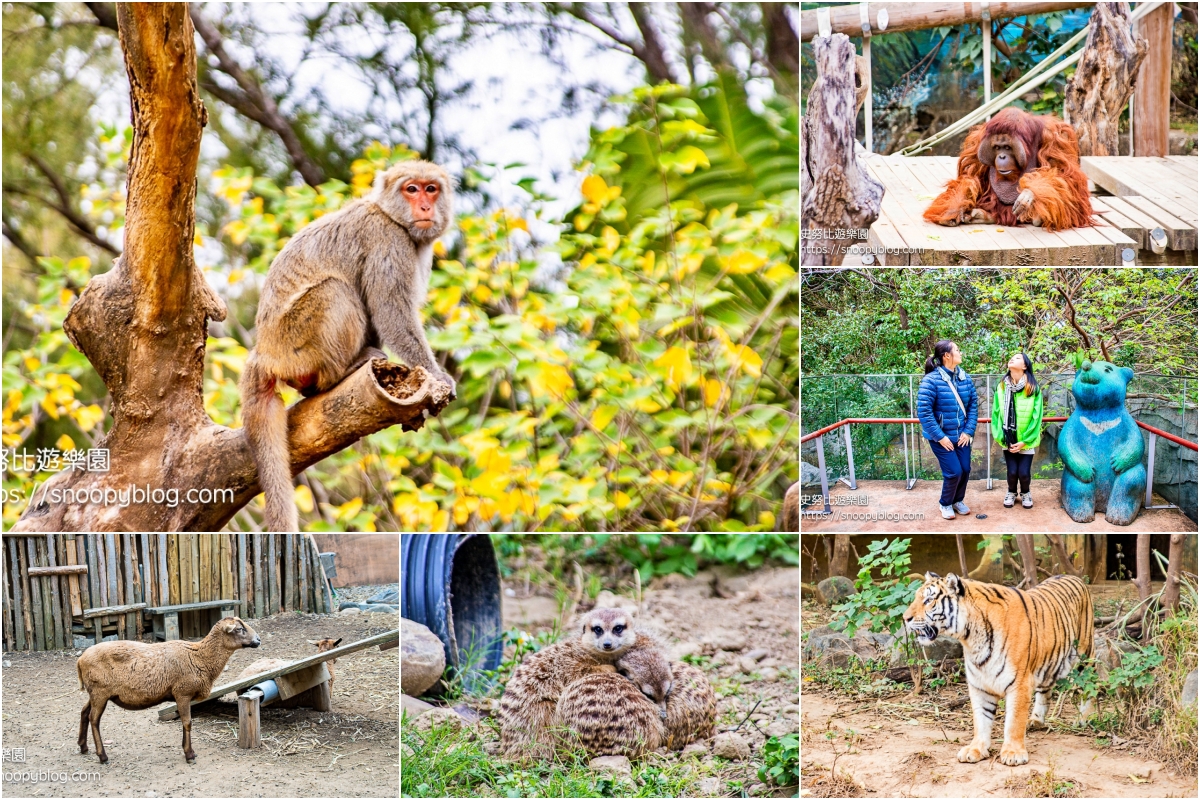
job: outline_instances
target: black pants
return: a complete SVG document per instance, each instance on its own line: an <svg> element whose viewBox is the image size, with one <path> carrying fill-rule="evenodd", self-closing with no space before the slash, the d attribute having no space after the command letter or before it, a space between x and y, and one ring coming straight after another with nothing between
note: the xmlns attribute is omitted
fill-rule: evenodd
<svg viewBox="0 0 1200 800"><path fill-rule="evenodd" d="M1017 493L1018 477L1020 482L1021 493L1028 493L1030 488L1031 468L1034 453L1015 453L1005 450L1004 455L1007 471L1008 492Z"/></svg>

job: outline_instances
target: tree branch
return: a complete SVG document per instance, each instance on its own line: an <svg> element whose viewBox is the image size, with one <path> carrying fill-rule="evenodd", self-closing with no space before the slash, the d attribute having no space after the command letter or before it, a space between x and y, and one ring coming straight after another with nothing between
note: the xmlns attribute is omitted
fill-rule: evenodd
<svg viewBox="0 0 1200 800"><path fill-rule="evenodd" d="M92 244L116 256L120 255L120 250L96 234L94 226L81 214L72 207L72 194L67 189L60 176L42 159L36 153L26 152L25 155L46 178L59 200L56 204L36 194L28 193L26 195L38 200L61 215L73 230Z"/></svg>
<svg viewBox="0 0 1200 800"><path fill-rule="evenodd" d="M96 19L99 26L118 32L118 25L116 7L116 3L94 2L85 2L84 5L92 12Z"/></svg>
<svg viewBox="0 0 1200 800"><path fill-rule="evenodd" d="M309 186L317 187L327 180L324 170L308 156L290 123L280 112L274 99L225 49L222 34L204 16L198 5L191 7L192 22L209 52L217 58L219 70L234 80L242 92L241 97L227 90L218 98L228 103L240 112L277 134L282 142L294 167ZM211 89L211 85L206 81L206 89Z"/></svg>
<svg viewBox="0 0 1200 800"><path fill-rule="evenodd" d="M645 64L653 83L666 82L677 83L676 76L666 58L666 49L647 5L641 2L632 2L627 5L639 29L644 44L639 51L635 49L635 54Z"/></svg>
<svg viewBox="0 0 1200 800"><path fill-rule="evenodd" d="M15 248L27 257L32 263L36 264L38 256L37 252L15 227L14 221L10 215L6 213L3 216L3 234Z"/></svg>

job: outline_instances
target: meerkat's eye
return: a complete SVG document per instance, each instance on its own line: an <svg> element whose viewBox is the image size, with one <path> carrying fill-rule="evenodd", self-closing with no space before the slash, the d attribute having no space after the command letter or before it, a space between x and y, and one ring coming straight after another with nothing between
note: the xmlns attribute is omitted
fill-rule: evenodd
<svg viewBox="0 0 1200 800"><path fill-rule="evenodd" d="M619 635L624 631L626 626L622 625L616 625L613 629L613 633Z"/></svg>
<svg viewBox="0 0 1200 800"><path fill-rule="evenodd" d="M602 636L604 632L602 627L598 626L593 626L592 631L596 636Z"/></svg>

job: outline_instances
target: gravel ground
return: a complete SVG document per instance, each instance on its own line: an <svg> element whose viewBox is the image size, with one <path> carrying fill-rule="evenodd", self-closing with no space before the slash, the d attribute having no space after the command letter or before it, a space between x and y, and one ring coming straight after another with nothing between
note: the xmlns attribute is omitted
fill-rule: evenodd
<svg viewBox="0 0 1200 800"><path fill-rule="evenodd" d="M377 585L366 585L334 589L335 595L335 604L342 602L367 602L370 598L387 589L398 590L399 583Z"/></svg>

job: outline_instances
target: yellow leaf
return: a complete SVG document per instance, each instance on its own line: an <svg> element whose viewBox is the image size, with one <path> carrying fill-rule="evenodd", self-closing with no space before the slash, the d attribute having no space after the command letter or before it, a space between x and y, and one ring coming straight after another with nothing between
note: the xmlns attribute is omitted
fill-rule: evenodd
<svg viewBox="0 0 1200 800"><path fill-rule="evenodd" d="M314 499L310 488L305 485L300 485L295 487L294 492L294 500L299 510L305 513L311 513L314 508Z"/></svg>
<svg viewBox="0 0 1200 800"><path fill-rule="evenodd" d="M692 372L692 364L687 349L674 345L653 362L656 367L666 370L666 382L676 391L691 380Z"/></svg>
<svg viewBox="0 0 1200 800"><path fill-rule="evenodd" d="M647 251L642 258L642 269L645 274L652 275L655 267L655 260L656 256L654 251Z"/></svg>
<svg viewBox="0 0 1200 800"><path fill-rule="evenodd" d="M681 148L677 151L675 160L683 174L691 174L698 166L709 167L710 163L708 158L704 151L692 145L688 145Z"/></svg>
<svg viewBox="0 0 1200 800"><path fill-rule="evenodd" d="M41 364L40 360L37 356L29 355L24 358L24 363L26 370L31 372L36 371Z"/></svg>
<svg viewBox="0 0 1200 800"><path fill-rule="evenodd" d="M614 253L620 245L620 237L616 230L610 226L605 226L602 232L602 236L604 241L604 246L610 253Z"/></svg>
<svg viewBox="0 0 1200 800"><path fill-rule="evenodd" d="M519 229L528 233L529 229L526 220L521 217L508 217L507 219L510 229Z"/></svg>
<svg viewBox="0 0 1200 800"><path fill-rule="evenodd" d="M755 352L747 346L743 345L736 345L730 348L731 354L735 363L739 364L744 372L753 377L761 377L762 358Z"/></svg>
<svg viewBox="0 0 1200 800"><path fill-rule="evenodd" d="M104 413L100 406L95 404L86 406L82 406L73 410L72 416L83 432L89 432L103 419Z"/></svg>
<svg viewBox="0 0 1200 800"><path fill-rule="evenodd" d="M597 175L590 175L584 178L581 189L582 193L590 202L600 204L607 198L608 187L603 178Z"/></svg>
<svg viewBox="0 0 1200 800"><path fill-rule="evenodd" d="M653 414L662 409L662 405L649 398L641 398L633 403L636 409L644 413Z"/></svg>
<svg viewBox="0 0 1200 800"><path fill-rule="evenodd" d="M732 255L719 259L722 268L731 274L748 274L756 271L766 263L766 259L746 249L738 249Z"/></svg>
<svg viewBox="0 0 1200 800"><path fill-rule="evenodd" d="M1128 777L1129 777L1133 783L1138 784L1144 783L1148 782L1147 779L1141 778L1131 773Z"/></svg>
<svg viewBox="0 0 1200 800"><path fill-rule="evenodd" d="M614 503L618 510L623 510L632 504L632 500L629 495L622 491L616 491L613 497Z"/></svg>
<svg viewBox="0 0 1200 800"><path fill-rule="evenodd" d="M618 407L614 405L599 405L594 411L591 417L591 423L598 431L603 431L618 413Z"/></svg>
<svg viewBox="0 0 1200 800"><path fill-rule="evenodd" d="M461 285L455 285L438 292L438 297L433 304L433 308L436 313L442 316L446 316L452 309L458 305L461 300L462 294L462 289Z"/></svg>
<svg viewBox="0 0 1200 800"><path fill-rule="evenodd" d="M336 518L340 521L348 521L358 514L363 505L363 501L361 497L356 497L336 508L335 513Z"/></svg>
<svg viewBox="0 0 1200 800"><path fill-rule="evenodd" d="M562 399L569 388L573 387L573 381L569 372L561 365L542 362L539 366L537 378L530 382L530 388L533 395L539 398L552 397L556 399Z"/></svg>
<svg viewBox="0 0 1200 800"><path fill-rule="evenodd" d="M59 304L63 307L67 307L72 303L75 298L74 292L67 288L63 288L59 294Z"/></svg>
<svg viewBox="0 0 1200 800"><path fill-rule="evenodd" d="M56 447L61 451L68 451L77 449L73 440L68 434L62 434L56 442Z"/></svg>
<svg viewBox="0 0 1200 800"><path fill-rule="evenodd" d="M443 241L439 239L434 242L433 249L434 254L440 258L444 258L448 252Z"/></svg>
<svg viewBox="0 0 1200 800"><path fill-rule="evenodd" d="M703 388L704 400L707 407L715 407L720 398L723 387L722 382L716 379L705 379Z"/></svg>

